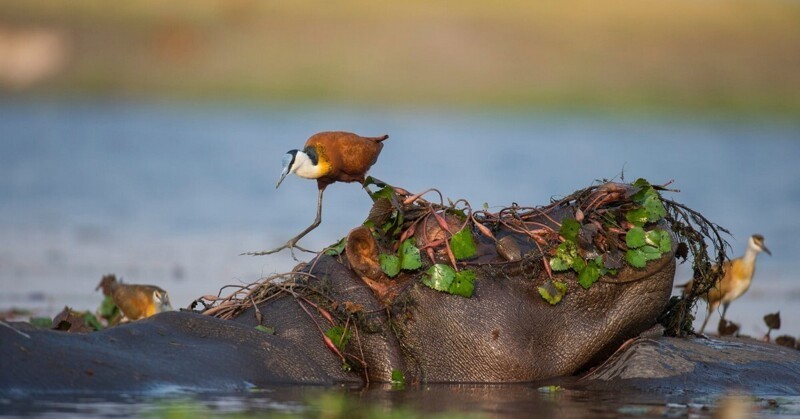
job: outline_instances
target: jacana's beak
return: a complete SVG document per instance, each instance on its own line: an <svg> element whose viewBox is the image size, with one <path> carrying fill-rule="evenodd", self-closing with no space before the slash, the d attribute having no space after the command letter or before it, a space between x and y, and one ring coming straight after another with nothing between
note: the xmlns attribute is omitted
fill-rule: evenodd
<svg viewBox="0 0 800 419"><path fill-rule="evenodd" d="M287 165L285 165L282 172L280 177L277 183L276 184L276 190L282 182L289 173L289 166Z"/></svg>
<svg viewBox="0 0 800 419"><path fill-rule="evenodd" d="M763 251L767 253L767 254L771 256L771 252L766 246L762 244L761 247Z"/></svg>

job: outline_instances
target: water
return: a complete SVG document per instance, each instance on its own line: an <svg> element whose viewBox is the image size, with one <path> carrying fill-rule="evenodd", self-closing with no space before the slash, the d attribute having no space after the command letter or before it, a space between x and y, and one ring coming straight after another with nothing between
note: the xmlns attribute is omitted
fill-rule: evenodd
<svg viewBox="0 0 800 419"><path fill-rule="evenodd" d="M499 208L514 202L531 205L544 204L602 178L646 178L655 183L671 181L681 192L669 196L704 213L708 218L732 230L733 256L741 255L751 234L762 233L774 256L760 255L755 282L748 293L730 306L728 318L742 325L743 333L761 337L767 330L760 317L780 309L783 319L782 333L800 337L800 281L795 273L800 267L800 218L800 123L761 121L602 118L583 115L471 113L350 109L199 106L64 100L66 101L0 101L0 296L0 312L18 306L52 316L66 304L78 309L95 309L102 298L95 288L102 274L114 272L128 282L158 284L169 291L174 305L182 308L201 295L215 294L222 285L253 282L270 273L288 271L296 263L286 254L258 258L239 256L241 252L274 248L314 220L316 183L291 176L276 190L281 157L288 149L301 147L308 135L325 130L346 130L368 135L391 134L380 159L370 174L412 191L437 186L445 195ZM323 224L302 242L317 250L334 242L363 221L371 203L355 184L335 184L326 191ZM690 278L686 265L678 271L677 284Z"/></svg>
<svg viewBox="0 0 800 419"><path fill-rule="evenodd" d="M94 395L39 398L36 402L0 399L0 415L29 415L64 418L107 417L244 417L274 415L331 418L400 418L433 416L485 418L502 417L553 417L568 418L638 416L655 417L709 417L724 401L738 395L704 396L666 400L657 394L585 391L578 388L560 387L554 389L527 384L488 385L459 384L455 385L431 385L401 389L394 388L389 385L364 388L277 387L242 394L177 392L169 395L132 395L100 396ZM800 397L761 397L744 397L743 409L761 416L800 416Z"/></svg>

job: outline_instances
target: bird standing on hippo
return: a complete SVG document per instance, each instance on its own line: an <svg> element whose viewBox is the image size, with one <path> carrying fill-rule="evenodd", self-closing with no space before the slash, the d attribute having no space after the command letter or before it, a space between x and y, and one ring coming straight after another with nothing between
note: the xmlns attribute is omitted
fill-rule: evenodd
<svg viewBox="0 0 800 419"><path fill-rule="evenodd" d="M95 290L101 289L104 295L111 298L115 305L119 308L123 315L122 321L133 321L146 318L162 312L173 310L167 292L161 288L153 285L124 284L118 281L115 275L104 275Z"/></svg>
<svg viewBox="0 0 800 419"><path fill-rule="evenodd" d="M321 132L310 137L305 144L303 150L289 150L283 159L283 170L276 185L277 189L288 174L294 173L300 177L308 179L316 179L318 188L318 199L316 217L313 223L299 234L280 247L268 251L250 252L245 254L255 256L272 254L287 248L291 250L297 248L304 251L308 251L296 245L299 240L317 227L321 222L323 192L327 186L335 182L357 182L364 183L367 171L375 164L383 146L383 141L387 139L388 135L376 137L362 137L354 133L338 132Z"/></svg>

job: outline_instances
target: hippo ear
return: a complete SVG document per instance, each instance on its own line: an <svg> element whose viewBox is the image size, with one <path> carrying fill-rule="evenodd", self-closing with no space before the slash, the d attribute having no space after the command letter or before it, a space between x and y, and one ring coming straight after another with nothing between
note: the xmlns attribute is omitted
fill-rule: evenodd
<svg viewBox="0 0 800 419"><path fill-rule="evenodd" d="M379 247L369 228L362 226L351 231L348 235L345 247L345 252L351 268L370 289L379 300L389 302L392 298L392 287L395 282L385 275L380 265L379 258Z"/></svg>
<svg viewBox="0 0 800 419"><path fill-rule="evenodd" d="M362 226L351 231L348 235L346 242L345 251L352 270L361 276L375 280L381 279L383 275L380 267L378 255L378 246L369 228Z"/></svg>

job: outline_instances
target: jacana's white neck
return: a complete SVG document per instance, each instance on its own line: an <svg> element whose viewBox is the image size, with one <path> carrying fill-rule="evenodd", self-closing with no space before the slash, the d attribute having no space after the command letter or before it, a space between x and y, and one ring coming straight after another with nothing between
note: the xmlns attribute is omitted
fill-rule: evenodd
<svg viewBox="0 0 800 419"><path fill-rule="evenodd" d="M321 168L319 165L314 165L309 156L304 151L297 151L294 163L292 166L291 171L300 177L310 179L316 179L322 177Z"/></svg>
<svg viewBox="0 0 800 419"><path fill-rule="evenodd" d="M742 260L746 263L750 264L755 262L757 256L762 250L754 241L751 237L748 242L748 246Z"/></svg>

